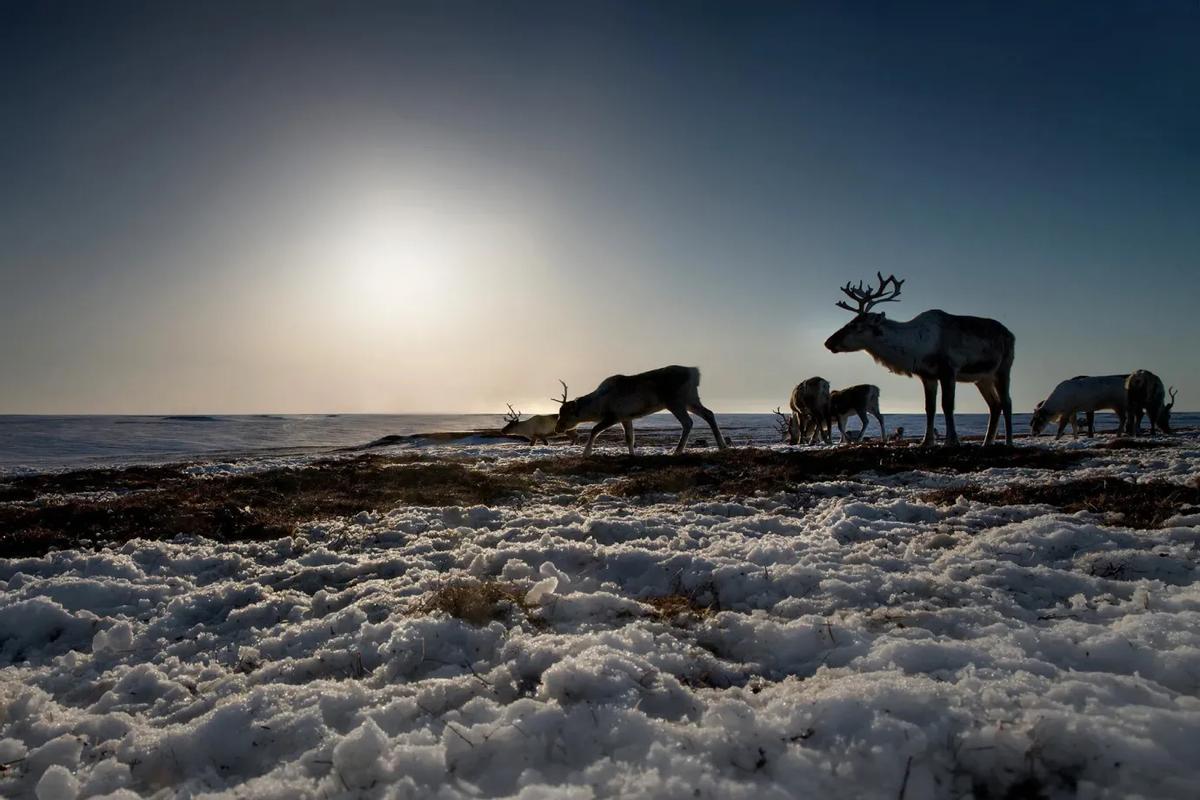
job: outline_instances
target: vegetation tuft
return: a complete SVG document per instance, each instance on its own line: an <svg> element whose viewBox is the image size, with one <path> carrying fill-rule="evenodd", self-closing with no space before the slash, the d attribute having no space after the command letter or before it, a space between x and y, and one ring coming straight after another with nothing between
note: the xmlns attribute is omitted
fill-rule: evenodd
<svg viewBox="0 0 1200 800"><path fill-rule="evenodd" d="M528 611L523 592L513 584L494 581L466 581L445 584L430 592L416 608L416 612L425 614L442 612L477 626L482 626L505 617L512 608Z"/></svg>

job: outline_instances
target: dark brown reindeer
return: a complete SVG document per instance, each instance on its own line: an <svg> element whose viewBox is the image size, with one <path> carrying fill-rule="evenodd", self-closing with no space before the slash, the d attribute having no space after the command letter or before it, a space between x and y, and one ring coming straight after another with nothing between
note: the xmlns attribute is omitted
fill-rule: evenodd
<svg viewBox="0 0 1200 800"><path fill-rule="evenodd" d="M1169 392L1171 403L1166 403L1166 394L1163 382L1158 376L1147 370L1139 369L1130 374L1124 383L1127 399L1127 433L1135 436L1140 434L1141 421L1144 414L1149 417L1151 436L1158 429L1165 433L1170 433L1169 420L1177 393L1172 386Z"/></svg>
<svg viewBox="0 0 1200 800"><path fill-rule="evenodd" d="M1004 416L1007 444L1012 444L1010 376L1014 355L1015 336L1004 326L993 319L949 314L940 310L929 310L904 323L888 320L883 313L874 313L870 310L880 303L896 301L904 281L878 273L879 287L874 289L847 284L841 289L857 306L840 301L835 305L855 313L856 317L832 335L825 343L826 348L835 353L865 350L879 363L895 373L920 378L924 388L927 425L921 446L931 446L935 443L934 422L938 386L941 385L947 445L959 444L953 417L956 382L975 383L989 408L989 422L984 444L989 445L994 442L1001 412Z"/></svg>
<svg viewBox="0 0 1200 800"><path fill-rule="evenodd" d="M719 429L713 412L701 403L698 393L701 372L695 367L670 366L630 376L616 375L604 379L593 392L567 401L567 387L563 382L563 392L556 431L562 432L588 421L594 422L583 451L583 457L590 456L596 435L619 422L624 427L626 442L630 456L634 453L634 419L663 410L670 411L679 421L683 430L674 454L680 454L686 445L693 423L689 413L695 413L709 424L719 449L727 449L727 441Z"/></svg>

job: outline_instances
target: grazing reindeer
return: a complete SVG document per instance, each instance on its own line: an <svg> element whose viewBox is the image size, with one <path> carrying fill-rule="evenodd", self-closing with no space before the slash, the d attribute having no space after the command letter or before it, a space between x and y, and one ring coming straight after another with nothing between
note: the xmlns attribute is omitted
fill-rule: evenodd
<svg viewBox="0 0 1200 800"><path fill-rule="evenodd" d="M1056 441L1061 437L1067 425L1071 424L1073 438L1078 438L1080 426L1078 418L1079 411L1085 414L1087 437L1094 436L1094 415L1097 410L1111 410L1118 416L1119 430L1123 432L1126 426L1127 392L1125 388L1128 375L1110 375L1106 376L1079 376L1060 382L1046 399L1037 404L1030 422L1031 430L1034 436L1039 436L1051 420L1057 420L1058 428L1055 437Z"/></svg>
<svg viewBox="0 0 1200 800"><path fill-rule="evenodd" d="M618 423L622 424L630 456L634 453L634 419L663 410L669 410L681 423L682 433L674 454L682 453L693 425L689 412L696 413L709 424L719 448L726 449L727 441L720 431L713 413L702 404L698 395L700 372L696 367L670 366L630 376L618 375L607 377L593 392L567 401L567 387L563 381L563 392L556 431L561 432L587 421L594 422L583 451L584 458L590 455L595 438L604 430Z"/></svg>
<svg viewBox="0 0 1200 800"><path fill-rule="evenodd" d="M868 424L868 413L874 416L880 427L880 442L886 441L886 430L879 406L879 387L869 384L861 384L830 392L830 411L832 418L836 420L842 440L847 442L846 421L850 414L855 414L860 418L861 428L857 437L860 441L865 432Z"/></svg>
<svg viewBox="0 0 1200 800"><path fill-rule="evenodd" d="M1150 434L1154 434L1156 427L1169 434L1169 417L1175 401L1176 392L1172 386L1170 390L1171 403L1165 403L1164 384L1158 376L1146 370L1136 370L1128 376L1125 385L1128 409L1127 432L1131 435L1138 435L1144 413L1148 415L1150 423Z"/></svg>
<svg viewBox="0 0 1200 800"><path fill-rule="evenodd" d="M904 323L888 320L883 313L871 313L873 306L898 299L904 281L878 273L879 289L864 289L861 281L856 288L847 283L841 291L858 304L855 308L840 300L837 306L855 313L856 317L832 335L825 343L826 348L835 353L865 350L879 363L895 373L920 377L924 388L927 425L922 447L935 444L934 419L939 382L942 390L942 406L946 421L946 445L958 445L953 416L956 382L971 382L976 384L990 410L985 444L993 444L1002 412L1004 417L1007 443L1012 444L1010 376L1014 355L1015 338L1007 328L995 320L970 316L952 315L940 310L929 310Z"/></svg>
<svg viewBox="0 0 1200 800"><path fill-rule="evenodd" d="M549 436L556 433L556 427L558 419L558 414L549 414L533 415L522 421L520 412L516 411L508 403L509 414L505 416L505 425L501 430L501 434L520 436L528 438L532 448L540 438L544 443L549 444ZM576 438L574 430L567 430L566 435L573 443Z"/></svg>
<svg viewBox="0 0 1200 800"><path fill-rule="evenodd" d="M797 433L796 439L791 444L796 444L802 441L806 444L813 444L819 435L826 444L831 444L831 423L829 382L820 377L812 377L799 384L794 388L790 398L790 404Z"/></svg>

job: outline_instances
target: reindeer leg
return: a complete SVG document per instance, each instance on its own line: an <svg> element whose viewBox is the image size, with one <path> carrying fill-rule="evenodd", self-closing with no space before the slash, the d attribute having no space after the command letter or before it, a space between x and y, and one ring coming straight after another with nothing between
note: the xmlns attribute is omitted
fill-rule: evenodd
<svg viewBox="0 0 1200 800"><path fill-rule="evenodd" d="M957 435L953 416L956 386L954 375L940 378L942 397L942 405L947 431L945 445L950 446L957 446L959 442Z"/></svg>
<svg viewBox="0 0 1200 800"><path fill-rule="evenodd" d="M717 424L714 413L701 404L697 402L690 404L689 409L707 422L714 436L719 449L728 449L723 436Z"/></svg>
<svg viewBox="0 0 1200 800"><path fill-rule="evenodd" d="M1055 441L1058 441L1061 437L1065 429L1068 422L1068 417L1065 415L1060 415L1057 431L1055 437Z"/></svg>
<svg viewBox="0 0 1200 800"><path fill-rule="evenodd" d="M594 441L599 434L616 423L617 420L610 418L605 418L595 424L589 433L588 438L583 451L583 457L588 457L591 453Z"/></svg>
<svg viewBox="0 0 1200 800"><path fill-rule="evenodd" d="M920 446L925 447L934 446L936 442L934 420L936 409L937 379L921 377L925 396L926 418L926 431Z"/></svg>
<svg viewBox="0 0 1200 800"><path fill-rule="evenodd" d="M996 387L1005 423L1006 445L1011 447L1013 442L1012 435L1012 404L1010 388L1011 377L1007 367L997 376Z"/></svg>
<svg viewBox="0 0 1200 800"><path fill-rule="evenodd" d="M839 416L837 419L837 424L839 431L840 443L844 445L847 441L845 426L845 419Z"/></svg>
<svg viewBox="0 0 1200 800"><path fill-rule="evenodd" d="M1095 410L1088 410L1086 414L1087 434L1088 438L1094 437L1094 424Z"/></svg>
<svg viewBox="0 0 1200 800"><path fill-rule="evenodd" d="M624 429L625 437L628 450L630 456L634 456L634 429L632 420L625 420L621 423Z"/></svg>
<svg viewBox="0 0 1200 800"><path fill-rule="evenodd" d="M673 409L668 409L677 419L680 423L682 428L682 433L679 441L673 453L677 455L682 453L687 443L693 423L693 422L686 408L677 408Z"/></svg>
<svg viewBox="0 0 1200 800"><path fill-rule="evenodd" d="M989 419L984 441L985 446L991 445L994 441L1000 420L1001 406L999 395L994 383L985 379L976 384L989 409Z"/></svg>

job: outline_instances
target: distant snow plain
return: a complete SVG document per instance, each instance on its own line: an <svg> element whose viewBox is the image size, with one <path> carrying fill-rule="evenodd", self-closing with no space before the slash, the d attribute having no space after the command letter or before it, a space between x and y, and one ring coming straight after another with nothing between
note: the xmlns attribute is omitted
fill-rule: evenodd
<svg viewBox="0 0 1200 800"><path fill-rule="evenodd" d="M0 792L4 797L385 798L709 798L1196 797L1200 783L1200 509L1186 511L1159 530L1135 530L1087 512L1066 514L1047 506L931 505L920 494L970 481L996 486L1100 476L1192 482L1200 470L1200 438L1190 435L1175 449L1107 452L1084 440L1054 446L1089 448L1089 459L1069 474L1004 468L962 476L918 472L854 477L724 502L572 496L492 507L400 508L302 524L291 538L228 545L202 539L134 540L114 551L71 550L0 562ZM519 587L524 605L480 625L421 607L439 585L496 579ZM545 457L561 450L490 445L444 449L455 456ZM665 617L644 601L674 593L719 610ZM255 468L249 463L211 465L213 472Z"/></svg>

